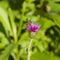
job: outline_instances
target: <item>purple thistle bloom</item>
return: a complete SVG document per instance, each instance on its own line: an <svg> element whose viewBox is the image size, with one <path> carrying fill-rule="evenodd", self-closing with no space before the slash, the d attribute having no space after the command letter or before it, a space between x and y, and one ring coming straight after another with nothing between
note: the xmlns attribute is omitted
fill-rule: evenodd
<svg viewBox="0 0 60 60"><path fill-rule="evenodd" d="M32 32L37 32L40 28L40 26L34 23L30 23L27 27L27 31L28 30Z"/></svg>

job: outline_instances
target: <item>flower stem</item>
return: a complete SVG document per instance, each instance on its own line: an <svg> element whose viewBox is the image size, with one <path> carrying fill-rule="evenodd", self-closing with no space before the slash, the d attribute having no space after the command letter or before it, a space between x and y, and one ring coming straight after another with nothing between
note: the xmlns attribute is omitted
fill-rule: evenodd
<svg viewBox="0 0 60 60"><path fill-rule="evenodd" d="M31 47L33 39L32 38L29 44L28 51L28 60L30 60L31 54Z"/></svg>

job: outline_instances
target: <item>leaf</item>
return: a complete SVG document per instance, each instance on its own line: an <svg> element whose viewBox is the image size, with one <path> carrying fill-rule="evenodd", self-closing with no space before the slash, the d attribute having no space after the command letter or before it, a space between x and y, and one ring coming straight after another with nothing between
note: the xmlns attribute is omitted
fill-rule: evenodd
<svg viewBox="0 0 60 60"><path fill-rule="evenodd" d="M35 1L36 0L26 0L30 3L31 3Z"/></svg>
<svg viewBox="0 0 60 60"><path fill-rule="evenodd" d="M53 20L55 24L59 27L60 27L60 22L59 18L60 20L60 16L56 14L51 14L51 16L50 16Z"/></svg>
<svg viewBox="0 0 60 60"><path fill-rule="evenodd" d="M9 44L9 42L5 35L1 32L0 33L0 49L3 48L8 44Z"/></svg>
<svg viewBox="0 0 60 60"><path fill-rule="evenodd" d="M60 4L58 4L54 2L50 1L52 2L49 2L49 5L51 9L51 11L58 12L60 11L60 7L59 9L60 5Z"/></svg>
<svg viewBox="0 0 60 60"><path fill-rule="evenodd" d="M7 33L7 31L11 32L11 29L9 21L8 16L6 12L3 8L0 7L0 21L3 25L6 31Z"/></svg>
<svg viewBox="0 0 60 60"><path fill-rule="evenodd" d="M0 1L0 6L7 10L7 9L9 5L8 6L8 1Z"/></svg>
<svg viewBox="0 0 60 60"><path fill-rule="evenodd" d="M53 2L60 1L60 0L49 0L47 1Z"/></svg>
<svg viewBox="0 0 60 60"><path fill-rule="evenodd" d="M47 18L43 18L45 17L41 18L40 22L41 26L41 29L45 31L52 26L55 25L54 22Z"/></svg>
<svg viewBox="0 0 60 60"><path fill-rule="evenodd" d="M31 56L31 60L60 60L60 59L55 56L53 56L43 53L36 53Z"/></svg>
<svg viewBox="0 0 60 60"><path fill-rule="evenodd" d="M15 44L9 44L5 50L3 55L0 56L0 60L5 60L10 54L14 48Z"/></svg>
<svg viewBox="0 0 60 60"><path fill-rule="evenodd" d="M9 12L9 14L11 25L12 29L13 33L12 31L14 37L15 43L17 40L17 32L16 25L14 21L14 17L12 13L12 10L10 8L8 14Z"/></svg>
<svg viewBox="0 0 60 60"><path fill-rule="evenodd" d="M20 38L18 43L24 48L26 49L29 43L27 42L29 42L28 37L29 39L28 35L28 32L24 32L26 33L22 34ZM21 53L22 53L22 52L21 51Z"/></svg>

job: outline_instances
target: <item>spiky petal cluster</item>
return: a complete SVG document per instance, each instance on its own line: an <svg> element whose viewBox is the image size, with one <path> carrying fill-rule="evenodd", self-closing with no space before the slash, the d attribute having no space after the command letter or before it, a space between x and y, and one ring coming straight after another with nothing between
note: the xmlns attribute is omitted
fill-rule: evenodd
<svg viewBox="0 0 60 60"><path fill-rule="evenodd" d="M27 31L28 30L32 32L37 32L40 28L40 26L34 23L30 23L27 27Z"/></svg>

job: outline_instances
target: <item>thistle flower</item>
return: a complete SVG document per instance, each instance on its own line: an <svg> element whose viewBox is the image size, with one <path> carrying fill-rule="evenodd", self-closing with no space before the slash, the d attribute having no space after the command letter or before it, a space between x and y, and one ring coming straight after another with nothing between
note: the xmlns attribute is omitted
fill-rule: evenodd
<svg viewBox="0 0 60 60"><path fill-rule="evenodd" d="M32 23L30 20L27 27L28 32L29 30L30 32L29 36L31 40L30 39L28 50L28 60L30 60L31 54L31 50L32 44L36 34L34 33L37 32L40 28L40 26L38 24Z"/></svg>
<svg viewBox="0 0 60 60"><path fill-rule="evenodd" d="M27 30L28 30L32 32L37 32L40 28L40 26L34 23L30 23L29 25L28 23Z"/></svg>

